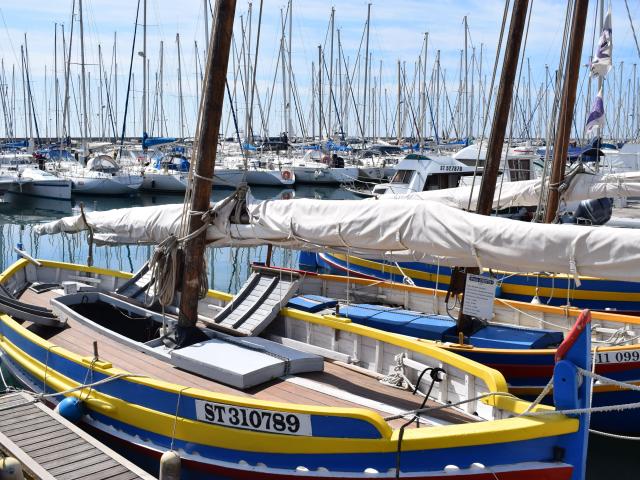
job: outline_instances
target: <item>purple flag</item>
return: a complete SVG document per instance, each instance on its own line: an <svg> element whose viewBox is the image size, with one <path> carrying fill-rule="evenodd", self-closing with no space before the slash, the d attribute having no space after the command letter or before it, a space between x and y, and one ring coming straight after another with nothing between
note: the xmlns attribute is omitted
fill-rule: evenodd
<svg viewBox="0 0 640 480"><path fill-rule="evenodd" d="M602 93L602 89L601 88L594 100L591 111L587 119L586 128L586 134L594 134L591 136L597 136L602 130L604 126L605 122L605 117Z"/></svg>
<svg viewBox="0 0 640 480"><path fill-rule="evenodd" d="M609 9L604 19L602 32L599 41L597 51L592 59L590 67L592 76L599 76L603 78L606 76L612 67L612 37L611 14L611 10Z"/></svg>

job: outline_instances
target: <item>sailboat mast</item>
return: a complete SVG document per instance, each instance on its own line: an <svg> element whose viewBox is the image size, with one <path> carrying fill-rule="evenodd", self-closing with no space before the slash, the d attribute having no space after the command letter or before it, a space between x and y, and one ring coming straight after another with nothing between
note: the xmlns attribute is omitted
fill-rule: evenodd
<svg viewBox="0 0 640 480"><path fill-rule="evenodd" d="M191 212L206 211L209 207L214 167L217 151L218 135L222 114L227 70L236 4L236 0L217 0L216 4L211 36L208 49L205 77L203 84L202 110L196 138L195 163L193 181L193 190L190 206ZM200 288L200 273L203 267L203 260L205 245L205 232L187 241L184 247L184 265L178 324L178 340L183 339L180 330L195 328ZM201 215L189 215L188 233L192 234L203 226Z"/></svg>
<svg viewBox="0 0 640 480"><path fill-rule="evenodd" d="M176 38L178 57L178 76L179 98L179 114L180 134L180 138L184 139L185 135L184 130L184 112L183 97L182 88L181 65L181 59L180 36L177 32Z"/></svg>
<svg viewBox="0 0 640 480"><path fill-rule="evenodd" d="M57 38L58 30L58 25L59 24L55 23L54 36L54 76L55 116L55 123L56 139L60 139L59 124L59 90L57 68L57 46L58 42Z"/></svg>
<svg viewBox="0 0 640 480"><path fill-rule="evenodd" d="M464 107L465 115L465 138L468 143L469 135L469 112L468 89L468 32L467 17L465 14L464 19L464 40L465 44L464 53L464 99L465 103ZM516 58L516 66L517 64L517 56ZM525 15L526 17L526 10ZM515 69L514 74L515 76Z"/></svg>
<svg viewBox="0 0 640 480"><path fill-rule="evenodd" d="M85 79L86 75L85 68L84 34L82 0L79 0L79 13L80 31L81 53L81 83L82 95L83 117L83 138L82 143L83 149L83 153L86 157L86 144L88 136L88 121L87 112L86 89L86 83Z"/></svg>
<svg viewBox="0 0 640 480"><path fill-rule="evenodd" d="M328 117L327 115L328 126L327 126L329 138L331 138L333 131L332 124L333 84L334 40L335 26L334 28L335 16L335 9L336 8L332 7L331 12L330 25L331 23L330 48L329 80L328 78L329 86Z"/></svg>
<svg viewBox="0 0 640 480"><path fill-rule="evenodd" d="M485 163L477 206L477 213L484 215L491 215L497 177L501 160L506 128L513 95L513 91L524 28L529 0L516 0L513 5L509 32L505 51L504 60L491 130L487 147L486 161Z"/></svg>
<svg viewBox="0 0 640 480"><path fill-rule="evenodd" d="M203 0L203 16L204 20L205 38L206 44L205 42L205 47L206 49L209 41L209 19L208 4L208 0ZM206 50L205 52L205 57L206 55Z"/></svg>
<svg viewBox="0 0 640 480"><path fill-rule="evenodd" d="M401 106L402 102L401 89L401 63L398 59L397 66L397 105L398 103L397 110L397 144L400 145L402 136L401 127Z"/></svg>
<svg viewBox="0 0 640 480"><path fill-rule="evenodd" d="M288 57L287 66L288 77L287 94L287 103L286 107L287 117L287 134L290 138L293 133L293 128L291 115L292 93L292 65L291 61L292 49L292 0L289 0L288 29L288 44L287 53Z"/></svg>
<svg viewBox="0 0 640 480"><path fill-rule="evenodd" d="M363 104L362 129L362 136L363 144L367 143L366 142L366 135L367 119L366 115L367 97L367 90L369 67L369 48L370 26L370 21L371 3L368 3L368 9L366 27L365 61L364 74Z"/></svg>
<svg viewBox="0 0 640 480"><path fill-rule="evenodd" d="M143 66L143 81L142 114L142 130L143 136L147 131L147 82L148 78L147 63L147 1L144 0L143 5L143 50L142 54Z"/></svg>
<svg viewBox="0 0 640 480"><path fill-rule="evenodd" d="M559 200L559 185L564 177L566 164L567 153L574 107L576 98L576 90L578 81L581 56L588 10L588 0L576 0L573 11L569 45L568 60L566 64L558 125L554 144L552 168L549 184L548 200L545 212L545 223L551 223L556 219Z"/></svg>

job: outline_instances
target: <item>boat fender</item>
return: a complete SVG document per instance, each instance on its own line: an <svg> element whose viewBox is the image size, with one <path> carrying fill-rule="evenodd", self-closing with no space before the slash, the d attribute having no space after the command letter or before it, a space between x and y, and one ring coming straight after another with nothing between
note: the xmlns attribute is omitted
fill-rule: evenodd
<svg viewBox="0 0 640 480"><path fill-rule="evenodd" d="M85 406L83 402L77 398L73 397L68 397L62 400L55 408L56 413L60 414L64 418L74 423L78 422L81 419L85 412Z"/></svg>
<svg viewBox="0 0 640 480"><path fill-rule="evenodd" d="M24 479L22 467L19 461L13 457L8 456L3 458L0 464L0 480L22 480Z"/></svg>
<svg viewBox="0 0 640 480"><path fill-rule="evenodd" d="M291 179L291 172L287 170L283 170L282 173L282 178L286 181L287 181Z"/></svg>
<svg viewBox="0 0 640 480"><path fill-rule="evenodd" d="M159 480L180 480L181 464L181 460L179 455L176 451L170 450L163 453L160 460L160 469Z"/></svg>

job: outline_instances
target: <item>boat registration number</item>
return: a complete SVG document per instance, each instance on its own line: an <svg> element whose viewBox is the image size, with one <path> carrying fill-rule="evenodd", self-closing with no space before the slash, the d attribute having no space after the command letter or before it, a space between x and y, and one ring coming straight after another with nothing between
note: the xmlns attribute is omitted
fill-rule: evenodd
<svg viewBox="0 0 640 480"><path fill-rule="evenodd" d="M205 401L196 399L195 402L197 419L204 422L230 427L273 433L306 436L312 436L311 415L249 408Z"/></svg>
<svg viewBox="0 0 640 480"><path fill-rule="evenodd" d="M596 364L614 364L623 363L640 362L640 350L631 350L629 351L603 352L597 352L596 357Z"/></svg>
<svg viewBox="0 0 640 480"><path fill-rule="evenodd" d="M440 167L440 171L455 172L461 172L462 170L462 166L445 165L441 165Z"/></svg>

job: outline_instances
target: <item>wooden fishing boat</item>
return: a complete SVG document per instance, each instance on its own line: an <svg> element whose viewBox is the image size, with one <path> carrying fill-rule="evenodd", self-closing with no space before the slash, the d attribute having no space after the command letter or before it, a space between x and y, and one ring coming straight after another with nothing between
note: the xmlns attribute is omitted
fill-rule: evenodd
<svg viewBox="0 0 640 480"><path fill-rule="evenodd" d="M488 323L489 328L479 329L471 335L458 336L455 316L459 310L446 302L447 291L359 277L299 272L303 277L298 286L298 298L291 299L290 306L306 310L312 315L331 315L376 328L419 338L498 370L505 376L510 392L525 398L536 398L553 374L555 348L570 329L580 312L576 307L560 308L538 303L534 304L497 298L494 302L493 319ZM640 318L616 312L594 311L593 316L592 336L597 373L624 382L640 386ZM594 413L591 417L592 428L609 432L638 434L640 415L637 409ZM640 392L596 383L594 387L593 405L599 407L640 402ZM552 402L550 394L546 402Z"/></svg>
<svg viewBox="0 0 640 480"><path fill-rule="evenodd" d="M524 273L493 270L492 273L497 277L499 285L497 296L503 299L529 302L535 298L543 304L555 306L571 306L595 310L640 311L640 282L612 280L586 276L581 276L577 285L574 277L566 274L554 274L545 272L533 273ZM383 280L402 283L412 282L416 286L431 288L448 288L452 268L442 265L419 262L393 262L356 256L330 252L301 254L301 267L314 269L319 268L328 273L343 274L365 278Z"/></svg>
<svg viewBox="0 0 640 480"><path fill-rule="evenodd" d="M198 329L203 339L191 347L171 349L163 344L163 331L176 322L173 306L160 313L143 304L144 276L57 262L19 260L0 275L3 295L14 295L15 308L51 313L61 321L58 326L41 326L36 318L23 322L16 316L0 315L0 346L3 362L21 382L37 393L61 393L79 400L83 424L155 463L166 450L178 451L186 478L202 478L203 474L237 478L423 478L583 479L588 421L584 414L571 417L554 413L550 406L534 406L533 415L522 415L531 405L508 394L504 377L497 371L425 342L363 326L339 318L310 314L287 307L267 322L257 309L247 314L242 305L269 305L276 314L294 283L266 270L255 273L264 276L248 283L273 285L269 291L255 288L243 298L212 291L198 305ZM556 397L564 409L589 407L590 382L577 380L575 366L589 369L588 336L583 333L556 370ZM402 380L429 396L415 396L402 387ZM45 399L55 403L63 397L49 396Z"/></svg>

